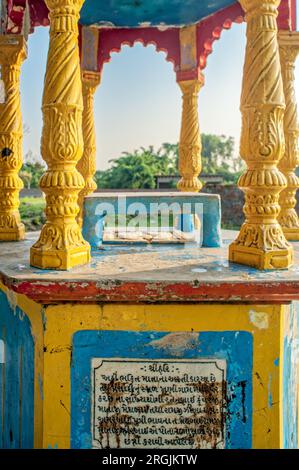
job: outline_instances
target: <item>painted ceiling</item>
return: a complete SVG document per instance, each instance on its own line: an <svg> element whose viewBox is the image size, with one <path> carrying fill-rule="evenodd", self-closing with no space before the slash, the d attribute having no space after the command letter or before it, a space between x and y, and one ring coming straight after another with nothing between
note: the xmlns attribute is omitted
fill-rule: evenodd
<svg viewBox="0 0 299 470"><path fill-rule="evenodd" d="M238 2L231 0L86 0L81 11L81 16L80 23L87 25L95 24L102 25L111 25L121 27L156 26L163 25L178 26L197 22L219 10Z"/></svg>

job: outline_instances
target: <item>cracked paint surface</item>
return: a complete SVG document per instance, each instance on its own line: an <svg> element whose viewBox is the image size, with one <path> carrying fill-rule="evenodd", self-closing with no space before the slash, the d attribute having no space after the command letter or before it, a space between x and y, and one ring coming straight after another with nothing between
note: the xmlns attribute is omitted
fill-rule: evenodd
<svg viewBox="0 0 299 470"><path fill-rule="evenodd" d="M34 242L38 234L27 234L28 239L17 244L13 243L1 243L4 249L0 254L0 279L9 289L27 296L36 301L47 304L61 301L104 302L132 302L136 301L167 302L191 302L195 301L206 302L212 301L281 303L299 299L299 244L293 243L295 254L295 265L288 270L270 272L266 271L261 272L248 267L227 262L227 246L235 236L235 232L225 231L223 234L224 244L223 248L201 248L165 246L108 246L104 249L93 252L90 264L62 272L35 269L28 265L30 245Z"/></svg>

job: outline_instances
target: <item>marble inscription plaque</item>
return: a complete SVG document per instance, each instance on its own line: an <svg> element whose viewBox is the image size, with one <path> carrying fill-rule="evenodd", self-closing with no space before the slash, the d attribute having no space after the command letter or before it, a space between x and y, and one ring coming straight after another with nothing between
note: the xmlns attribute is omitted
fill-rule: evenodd
<svg viewBox="0 0 299 470"><path fill-rule="evenodd" d="M177 448L225 448L225 401L226 379L226 361L221 359L147 360L140 359L94 358L92 362L92 432L94 448L154 448L158 449Z"/></svg>

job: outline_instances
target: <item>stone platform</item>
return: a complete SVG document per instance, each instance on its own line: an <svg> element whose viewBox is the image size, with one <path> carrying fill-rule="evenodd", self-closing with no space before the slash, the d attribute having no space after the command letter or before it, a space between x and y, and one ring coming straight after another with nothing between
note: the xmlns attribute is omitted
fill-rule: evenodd
<svg viewBox="0 0 299 470"><path fill-rule="evenodd" d="M125 246L105 245L101 250L93 251L91 263L85 266L77 267L67 271L40 270L29 266L29 250L39 233L28 233L25 241L9 243L5 242L0 244L0 281L12 290L25 295L39 303L54 303L58 301L95 302L240 302L256 302L281 303L299 299L299 243L293 243L295 254L295 265L288 270L274 271L262 271L228 262L228 246L238 233L233 231L223 231L223 248L199 248L195 246L158 245Z"/></svg>

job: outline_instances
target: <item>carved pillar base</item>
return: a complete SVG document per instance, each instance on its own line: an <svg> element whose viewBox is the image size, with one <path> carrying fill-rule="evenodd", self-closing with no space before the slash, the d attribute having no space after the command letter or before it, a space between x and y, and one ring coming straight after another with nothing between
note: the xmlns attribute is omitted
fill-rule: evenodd
<svg viewBox="0 0 299 470"><path fill-rule="evenodd" d="M25 236L25 228L20 218L19 207L19 192L23 187L23 183L17 174L8 175L2 174L0 169L0 241L16 241L23 240Z"/></svg>
<svg viewBox="0 0 299 470"><path fill-rule="evenodd" d="M0 241L19 241L24 240L25 236L25 228L24 224L21 223L16 229L8 230L10 229L4 230L0 230Z"/></svg>
<svg viewBox="0 0 299 470"><path fill-rule="evenodd" d="M77 265L82 265L86 264L90 261L89 244L84 247L80 246L75 248L70 248L62 250L57 249L55 250L49 250L45 253L41 250L35 247L31 247L31 264L42 269L49 269L49 265L52 269L67 270Z"/></svg>
<svg viewBox="0 0 299 470"><path fill-rule="evenodd" d="M25 41L22 36L14 35L0 35L0 59L1 69L5 90L5 99L4 103L0 103L0 241L16 241L24 239L25 233L25 228L20 219L19 209L19 192L23 187L23 183L18 174L22 164L22 120L20 104L20 71L22 62L26 58L27 50Z"/></svg>
<svg viewBox="0 0 299 470"><path fill-rule="evenodd" d="M18 208L19 206L19 197L17 193L24 187L21 179L16 177L11 190L8 187L8 183L7 178L0 177L0 241L19 241L25 239L25 226L21 221Z"/></svg>
<svg viewBox="0 0 299 470"><path fill-rule="evenodd" d="M0 241L19 241L24 240L25 236L25 228L24 224L20 223L17 227L17 225L16 217L12 216L14 217L14 223L16 226L14 229L4 229L6 230L1 229L0 232Z"/></svg>
<svg viewBox="0 0 299 470"><path fill-rule="evenodd" d="M288 248L279 250L273 250L265 251L263 248L247 247L234 242L229 247L229 261L250 266L262 270L281 269L285 269L293 264L293 253ZM270 227L266 230L261 232L256 238L260 238L264 237L266 233L271 231ZM274 225L273 230L277 229Z"/></svg>

